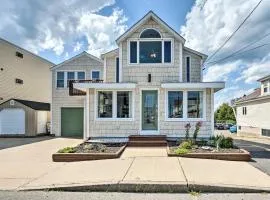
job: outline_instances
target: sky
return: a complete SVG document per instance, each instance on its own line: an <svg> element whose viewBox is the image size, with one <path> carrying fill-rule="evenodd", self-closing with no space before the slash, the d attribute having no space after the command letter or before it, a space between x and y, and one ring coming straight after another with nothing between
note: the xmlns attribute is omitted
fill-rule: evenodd
<svg viewBox="0 0 270 200"><path fill-rule="evenodd" d="M209 55L213 54L238 27L260 0L151 0L57 0L46 0L42 1L30 0L24 0L22 4L20 0L1 0L0 13L0 37L5 39L37 54L57 64L81 52L86 51L97 56L105 52L116 48L115 39L135 23L149 11L152 10L175 30L181 34L186 40L185 46ZM226 81L226 88L215 94L215 109L223 102L230 102L232 98L240 97L251 92L259 85L256 80L270 73L270 0L263 0L250 17L229 41L219 52L205 63L204 81ZM243 49L241 53L234 52Z"/></svg>

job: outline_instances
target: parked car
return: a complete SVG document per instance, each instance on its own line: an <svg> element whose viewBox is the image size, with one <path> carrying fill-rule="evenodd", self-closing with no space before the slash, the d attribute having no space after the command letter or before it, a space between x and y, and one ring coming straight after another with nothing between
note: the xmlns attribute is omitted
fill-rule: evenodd
<svg viewBox="0 0 270 200"><path fill-rule="evenodd" d="M224 127L225 130L229 130L230 128L231 126L232 128L233 124L225 124Z"/></svg>
<svg viewBox="0 0 270 200"><path fill-rule="evenodd" d="M216 126L217 130L224 130L224 125L221 123L217 123Z"/></svg>
<svg viewBox="0 0 270 200"><path fill-rule="evenodd" d="M235 125L231 126L229 130L230 130L231 133L237 133L237 127L238 126Z"/></svg>

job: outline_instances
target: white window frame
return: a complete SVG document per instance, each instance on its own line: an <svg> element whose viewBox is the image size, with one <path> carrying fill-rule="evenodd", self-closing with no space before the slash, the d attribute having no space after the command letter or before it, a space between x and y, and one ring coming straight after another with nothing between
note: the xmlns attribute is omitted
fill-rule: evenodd
<svg viewBox="0 0 270 200"><path fill-rule="evenodd" d="M55 82L55 88L58 89L66 89L68 88L67 81L67 72L74 72L75 74L75 80L78 80L78 74L76 73L80 72L84 72L85 74L85 80L86 78L86 71L80 70L58 70L56 71ZM64 87L57 87L57 73L60 72L64 72Z"/></svg>
<svg viewBox="0 0 270 200"><path fill-rule="evenodd" d="M174 63L174 39L172 38L129 38L127 42L127 56L128 66L138 66L136 65L145 66L153 65L156 66L162 66L173 65ZM139 62L140 52L139 47L140 49L140 42L150 42L152 41L161 41L162 45L162 62L160 63L141 63ZM137 63L131 63L130 60L130 42L137 42ZM171 62L164 62L164 42L166 41L170 41L171 43Z"/></svg>
<svg viewBox="0 0 270 200"><path fill-rule="evenodd" d="M206 89L166 89L165 92L165 121L206 121ZM183 118L168 118L168 92L170 91L182 91L183 93ZM203 92L203 117L201 118L188 118L188 92L191 91L196 91Z"/></svg>
<svg viewBox="0 0 270 200"><path fill-rule="evenodd" d="M98 80L100 80L101 75L101 71L99 70L91 70L91 80L93 80L93 76L92 78L93 72L99 72L99 76ZM96 78L95 80L97 80Z"/></svg>
<svg viewBox="0 0 270 200"><path fill-rule="evenodd" d="M125 89L111 90L107 89L105 90L95 90L95 100L94 104L95 108L95 121L134 121L134 116L135 108L134 110L135 100L135 91L133 90ZM131 109L132 113L131 118L117 118L117 92L125 92L123 91L130 92L131 92L132 99L131 100L131 104L132 108ZM112 118L102 118L98 117L98 92L112 92Z"/></svg>

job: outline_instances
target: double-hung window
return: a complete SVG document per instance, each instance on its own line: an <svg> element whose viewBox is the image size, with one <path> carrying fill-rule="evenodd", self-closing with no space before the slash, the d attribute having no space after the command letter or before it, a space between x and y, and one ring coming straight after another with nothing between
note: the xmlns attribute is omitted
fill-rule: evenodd
<svg viewBox="0 0 270 200"><path fill-rule="evenodd" d="M171 63L172 61L172 40L168 39L161 38L161 36L159 32L153 29L146 29L141 33L140 37L141 38L137 40L133 40L129 42L129 62L130 64L147 63Z"/></svg>
<svg viewBox="0 0 270 200"><path fill-rule="evenodd" d="M85 80L85 72L77 72L77 80Z"/></svg>
<svg viewBox="0 0 270 200"><path fill-rule="evenodd" d="M120 118L118 119L125 118L132 118L132 92L130 91L98 91L97 96L98 100L98 104L97 113L98 113L97 117L100 118L113 118L111 119Z"/></svg>
<svg viewBox="0 0 270 200"><path fill-rule="evenodd" d="M69 87L69 83L71 80L75 80L75 72L67 72L67 87Z"/></svg>
<svg viewBox="0 0 270 200"><path fill-rule="evenodd" d="M100 71L92 71L91 78L92 76L92 80L99 80L100 78Z"/></svg>
<svg viewBox="0 0 270 200"><path fill-rule="evenodd" d="M64 88L65 77L64 72L57 72L57 88Z"/></svg>
<svg viewBox="0 0 270 200"><path fill-rule="evenodd" d="M183 92L181 91L168 91L168 118L183 118Z"/></svg>

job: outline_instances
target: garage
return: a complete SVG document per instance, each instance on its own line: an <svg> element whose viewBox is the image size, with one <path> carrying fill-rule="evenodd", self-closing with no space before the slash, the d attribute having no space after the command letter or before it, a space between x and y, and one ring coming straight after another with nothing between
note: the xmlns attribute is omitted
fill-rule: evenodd
<svg viewBox="0 0 270 200"><path fill-rule="evenodd" d="M5 108L7 109L3 109L0 113L0 134L8 134L6 135L13 134L25 134L25 113L23 109L19 109Z"/></svg>
<svg viewBox="0 0 270 200"><path fill-rule="evenodd" d="M74 137L83 138L84 117L84 109L82 108L68 108L64 107L66 108L61 108L61 136L66 137Z"/></svg>
<svg viewBox="0 0 270 200"><path fill-rule="evenodd" d="M50 104L48 103L32 101L19 99L11 99L7 101L0 104L0 136L6 137L9 136L33 136L47 134L46 128L47 124L50 120Z"/></svg>

